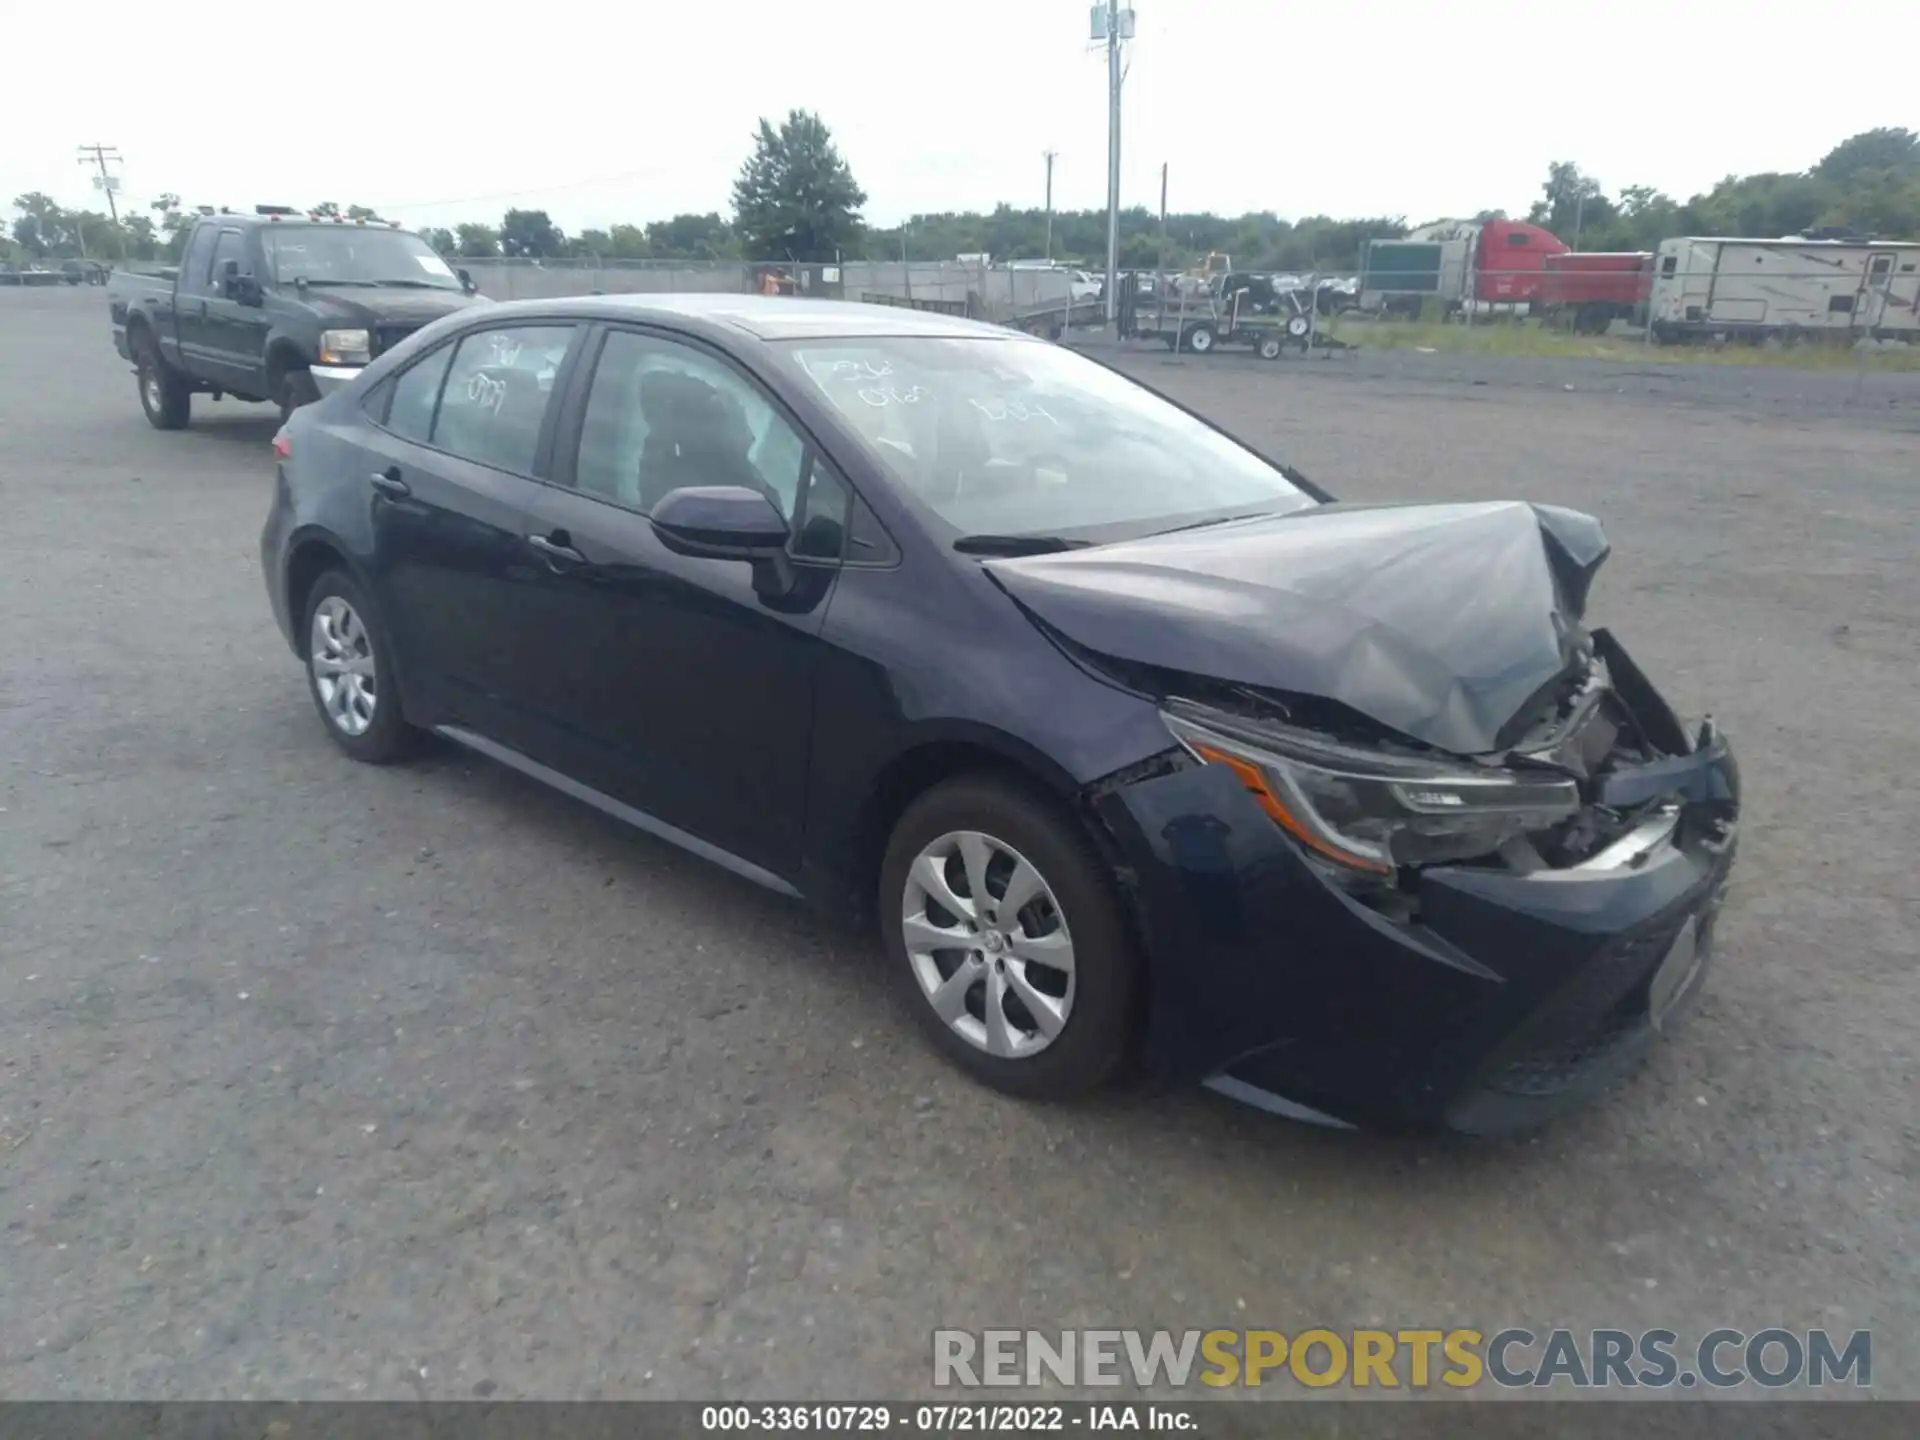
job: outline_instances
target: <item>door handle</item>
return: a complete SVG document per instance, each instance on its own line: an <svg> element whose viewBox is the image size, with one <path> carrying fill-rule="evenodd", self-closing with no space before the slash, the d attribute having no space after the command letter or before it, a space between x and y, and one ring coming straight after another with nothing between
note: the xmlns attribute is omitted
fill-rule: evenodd
<svg viewBox="0 0 1920 1440"><path fill-rule="evenodd" d="M370 477L370 482L376 491L395 498L405 497L411 494L410 487L401 476L397 466L391 466L387 470L373 473Z"/></svg>
<svg viewBox="0 0 1920 1440"><path fill-rule="evenodd" d="M571 545L570 537L565 530L556 530L549 535L529 535L529 543L546 557L551 564L586 564L586 556Z"/></svg>

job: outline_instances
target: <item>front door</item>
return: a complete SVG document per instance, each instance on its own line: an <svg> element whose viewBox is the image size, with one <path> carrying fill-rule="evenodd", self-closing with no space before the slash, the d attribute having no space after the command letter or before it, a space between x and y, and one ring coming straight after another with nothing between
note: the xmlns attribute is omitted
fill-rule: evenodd
<svg viewBox="0 0 1920 1440"><path fill-rule="evenodd" d="M673 337L612 328L591 365L582 364L565 431L556 441L554 479L528 509L530 567L516 611L525 626L527 702L540 712L542 761L609 795L775 875L793 875L800 854L817 644L837 569L848 492L761 388L718 355ZM688 558L665 547L646 514L670 490L691 485L737 485L761 490L795 523L790 587L775 594L744 561Z"/></svg>
<svg viewBox="0 0 1920 1440"><path fill-rule="evenodd" d="M228 262L234 263L239 277L263 280L249 251L246 234L236 228L222 228L214 251L209 286L204 305L202 338L207 350L208 376L231 391L261 399L277 398L266 394L265 353L269 321L263 305L243 303L232 290L226 273Z"/></svg>

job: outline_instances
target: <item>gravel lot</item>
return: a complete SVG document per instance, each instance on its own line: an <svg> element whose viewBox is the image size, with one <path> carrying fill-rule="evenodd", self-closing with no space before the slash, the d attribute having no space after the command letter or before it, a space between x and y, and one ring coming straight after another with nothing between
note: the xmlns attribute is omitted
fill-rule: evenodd
<svg viewBox="0 0 1920 1440"><path fill-rule="evenodd" d="M96 291L0 293L0 1397L909 1396L927 1390L932 1326L1386 1326L1873 1327L1876 1392L1920 1397L1915 1019L1920 1016L1915 735L1920 709L1920 379L1691 367L1681 379L1417 354L1262 364L1141 354L1122 362L1353 499L1522 496L1596 511L1617 545L1594 603L1687 711L1712 710L1739 746L1751 797L1740 868L1709 993L1687 1029L1620 1093L1527 1144L1391 1143L1311 1131L1188 1092L1034 1109L974 1089L927 1052L876 980L872 948L753 888L487 764L447 754L398 772L355 767L328 745L266 607L255 544L268 499L267 410L198 400L193 430L168 436L146 426Z"/></svg>

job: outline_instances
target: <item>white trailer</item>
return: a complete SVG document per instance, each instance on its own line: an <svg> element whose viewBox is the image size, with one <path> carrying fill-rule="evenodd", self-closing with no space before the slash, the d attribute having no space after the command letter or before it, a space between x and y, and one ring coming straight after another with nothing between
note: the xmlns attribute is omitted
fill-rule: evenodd
<svg viewBox="0 0 1920 1440"><path fill-rule="evenodd" d="M1662 241L1656 250L1649 311L1655 339L1676 342L1713 338L1821 337L1920 340L1920 243L1828 240L1680 237Z"/></svg>

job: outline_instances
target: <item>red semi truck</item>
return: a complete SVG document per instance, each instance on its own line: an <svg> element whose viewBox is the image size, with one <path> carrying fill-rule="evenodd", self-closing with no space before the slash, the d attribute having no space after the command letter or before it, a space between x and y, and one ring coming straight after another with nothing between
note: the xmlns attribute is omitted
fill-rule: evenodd
<svg viewBox="0 0 1920 1440"><path fill-rule="evenodd" d="M1575 333L1603 334L1615 318L1643 323L1652 283L1654 257L1648 252L1567 252L1546 255L1536 306L1550 318L1570 322Z"/></svg>

